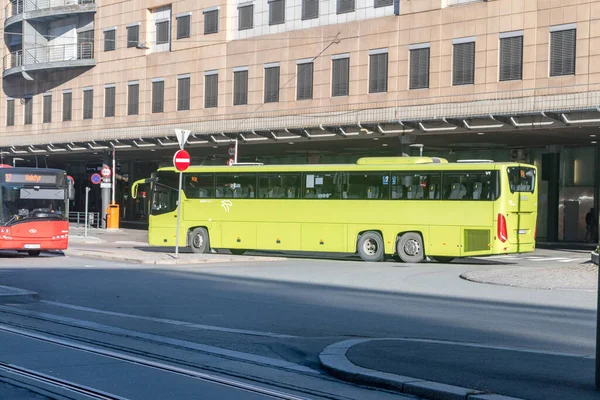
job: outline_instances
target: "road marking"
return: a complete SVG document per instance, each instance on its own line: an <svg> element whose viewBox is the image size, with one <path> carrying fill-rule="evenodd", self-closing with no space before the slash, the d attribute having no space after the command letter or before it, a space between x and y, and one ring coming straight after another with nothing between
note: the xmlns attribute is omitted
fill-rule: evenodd
<svg viewBox="0 0 600 400"><path fill-rule="evenodd" d="M183 321L151 317L109 311L64 303L45 300L41 300L40 303L77 310L113 316L149 321L198 329L248 335L277 338L296 338L297 336L250 330L238 329L200 324Z"/></svg>

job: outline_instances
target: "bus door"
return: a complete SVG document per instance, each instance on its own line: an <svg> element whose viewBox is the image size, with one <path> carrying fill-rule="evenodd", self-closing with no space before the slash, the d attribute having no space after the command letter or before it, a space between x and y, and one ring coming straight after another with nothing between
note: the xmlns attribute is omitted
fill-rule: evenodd
<svg viewBox="0 0 600 400"><path fill-rule="evenodd" d="M537 205L536 168L526 165L515 165L506 168L506 174L502 174L503 178L501 198L503 199L501 207L497 217L497 235L499 240L505 244L509 252L520 252L533 251L535 244L535 234L537 214Z"/></svg>

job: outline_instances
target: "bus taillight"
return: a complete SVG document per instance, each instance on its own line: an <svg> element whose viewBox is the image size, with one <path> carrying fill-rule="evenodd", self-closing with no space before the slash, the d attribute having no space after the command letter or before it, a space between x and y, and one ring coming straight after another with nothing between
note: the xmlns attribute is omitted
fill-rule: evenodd
<svg viewBox="0 0 600 400"><path fill-rule="evenodd" d="M506 219L505 218L502 214L498 214L498 215L497 236L501 242L506 242L508 238Z"/></svg>

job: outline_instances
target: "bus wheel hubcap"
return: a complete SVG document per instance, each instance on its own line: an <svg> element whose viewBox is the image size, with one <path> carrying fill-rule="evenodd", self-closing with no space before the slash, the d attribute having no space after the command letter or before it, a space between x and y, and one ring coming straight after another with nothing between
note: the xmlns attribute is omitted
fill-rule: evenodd
<svg viewBox="0 0 600 400"><path fill-rule="evenodd" d="M193 243L195 247L200 248L203 244L203 239L201 235L196 235Z"/></svg>
<svg viewBox="0 0 600 400"><path fill-rule="evenodd" d="M419 244L416 240L412 239L408 240L404 246L404 250L406 254L410 256L414 256L418 255L420 251L420 246Z"/></svg>
<svg viewBox="0 0 600 400"><path fill-rule="evenodd" d="M372 239L367 239L369 240L366 240L363 246L365 253L369 255L372 255L376 254L378 246L376 240Z"/></svg>

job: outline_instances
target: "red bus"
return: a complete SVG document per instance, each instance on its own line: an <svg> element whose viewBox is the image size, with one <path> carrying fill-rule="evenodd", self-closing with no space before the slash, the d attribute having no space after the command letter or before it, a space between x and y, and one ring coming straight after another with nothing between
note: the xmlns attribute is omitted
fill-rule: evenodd
<svg viewBox="0 0 600 400"><path fill-rule="evenodd" d="M22 168L5 167L0 169L0 250L9 250L26 251L32 256L38 256L42 250L67 250L69 229L68 214L69 200L73 193L73 186L68 179L65 171L54 169Z"/></svg>

